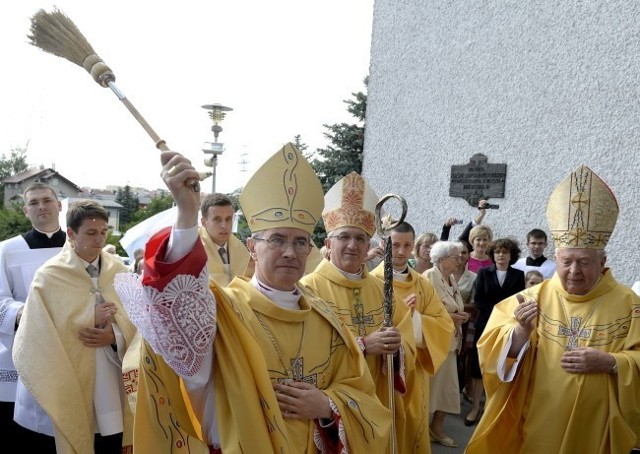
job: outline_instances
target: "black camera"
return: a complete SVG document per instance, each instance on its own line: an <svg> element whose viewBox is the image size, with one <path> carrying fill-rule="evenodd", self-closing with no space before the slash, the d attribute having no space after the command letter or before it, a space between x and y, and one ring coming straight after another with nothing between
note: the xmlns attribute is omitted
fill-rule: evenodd
<svg viewBox="0 0 640 454"><path fill-rule="evenodd" d="M488 204L488 203L483 206L485 207L478 207L478 209L499 209L499 205L495 204Z"/></svg>

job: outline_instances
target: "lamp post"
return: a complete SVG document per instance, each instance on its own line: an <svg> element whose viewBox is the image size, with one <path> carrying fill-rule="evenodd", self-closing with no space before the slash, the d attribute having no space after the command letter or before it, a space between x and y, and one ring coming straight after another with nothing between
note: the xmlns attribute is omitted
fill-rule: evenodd
<svg viewBox="0 0 640 454"><path fill-rule="evenodd" d="M205 158L205 165L212 167L212 193L216 193L216 177L217 157L225 151L224 144L218 142L219 133L224 129L218 124L225 118L226 112L234 110L233 109L218 103L202 105L203 108L209 111L209 116L213 122L213 126L211 127L214 137L214 142L205 142L202 149L205 154L210 154L211 156Z"/></svg>

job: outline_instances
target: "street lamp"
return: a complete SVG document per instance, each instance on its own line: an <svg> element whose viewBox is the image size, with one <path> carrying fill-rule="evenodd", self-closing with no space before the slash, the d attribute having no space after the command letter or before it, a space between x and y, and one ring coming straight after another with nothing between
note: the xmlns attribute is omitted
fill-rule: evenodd
<svg viewBox="0 0 640 454"><path fill-rule="evenodd" d="M210 154L211 156L205 158L205 165L212 167L212 193L215 193L216 177L217 157L225 151L224 144L218 142L219 133L224 129L218 124L225 118L226 112L234 110L232 108L216 103L212 104L202 105L203 108L209 111L209 116L213 122L211 129L214 135L214 142L205 142L202 149L205 154Z"/></svg>

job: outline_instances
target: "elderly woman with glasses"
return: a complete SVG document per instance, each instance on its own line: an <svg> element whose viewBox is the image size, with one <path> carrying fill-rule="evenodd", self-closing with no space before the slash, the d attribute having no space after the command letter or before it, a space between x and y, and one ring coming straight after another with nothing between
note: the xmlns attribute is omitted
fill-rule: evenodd
<svg viewBox="0 0 640 454"><path fill-rule="evenodd" d="M431 246L430 257L434 266L422 274L429 279L452 319L455 326L455 333L451 343L448 357L430 381L430 412L432 416L430 427L430 435L432 440L445 446L452 447L457 447L457 442L444 433L443 424L447 413L457 414L461 413L457 365L457 355L462 345L462 333L461 326L469 320L469 314L464 311L464 305L454 273L458 270L461 259L461 251L458 243L446 241L438 241Z"/></svg>

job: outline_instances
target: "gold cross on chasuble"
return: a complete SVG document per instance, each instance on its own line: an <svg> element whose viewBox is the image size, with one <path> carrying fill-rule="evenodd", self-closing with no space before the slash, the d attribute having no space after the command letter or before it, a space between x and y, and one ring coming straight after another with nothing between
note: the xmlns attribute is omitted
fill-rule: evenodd
<svg viewBox="0 0 640 454"><path fill-rule="evenodd" d="M354 295L355 299L354 310L356 314L355 316L352 316L352 324L358 328L358 332L359 336L364 336L367 334L366 330L366 326L374 324L374 319L373 315L364 315L364 308L360 298L360 289L354 289Z"/></svg>
<svg viewBox="0 0 640 454"><path fill-rule="evenodd" d="M558 331L558 335L567 336L568 338L568 342L565 348L567 350L571 350L578 347L578 338L587 339L591 336L592 330L580 327L582 321L582 317L571 317L570 322L571 326L569 328L561 326Z"/></svg>
<svg viewBox="0 0 640 454"><path fill-rule="evenodd" d="M293 381L300 381L314 385L317 385L317 374L313 374L308 376L304 376L303 368L304 362L304 357L297 357L290 360L291 366L291 373Z"/></svg>

